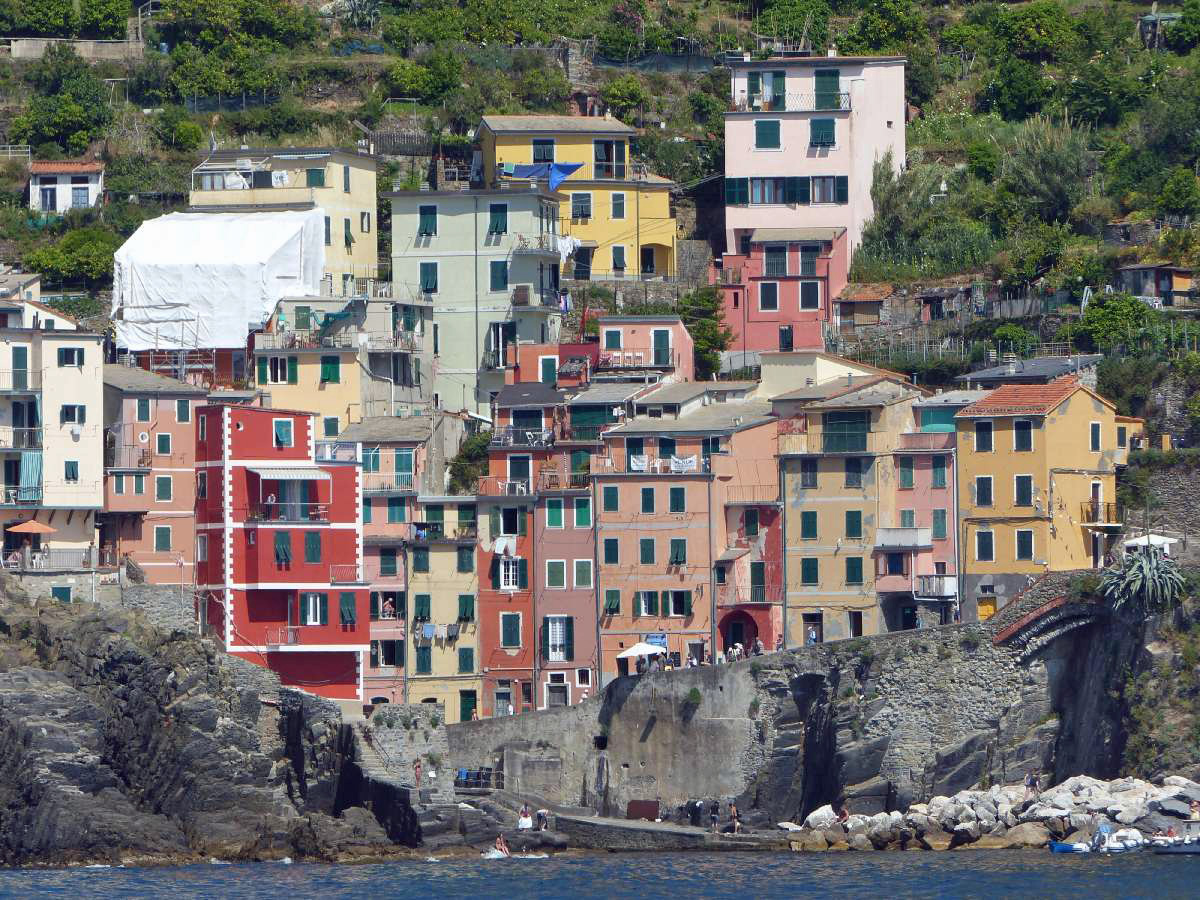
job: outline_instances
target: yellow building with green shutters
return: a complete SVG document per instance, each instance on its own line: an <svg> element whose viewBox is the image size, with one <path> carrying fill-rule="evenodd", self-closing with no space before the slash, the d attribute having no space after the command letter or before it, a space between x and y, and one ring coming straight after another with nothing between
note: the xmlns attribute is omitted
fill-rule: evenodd
<svg viewBox="0 0 1200 900"><path fill-rule="evenodd" d="M407 640L406 690L408 703L443 702L448 723L470 720L482 697L477 599L476 542L478 536L474 498L421 496L415 498L413 518L405 544L407 552L407 595L411 604Z"/></svg>
<svg viewBox="0 0 1200 900"><path fill-rule="evenodd" d="M676 224L669 194L674 182L647 171L644 165L632 162L629 140L637 130L609 116L599 117L516 115L485 115L478 129L485 183L489 188L504 183L515 174L514 166L545 164L580 164L556 189L569 198L561 212L561 233L581 241L573 257L574 267L563 274L577 278L651 278L676 275Z"/></svg>

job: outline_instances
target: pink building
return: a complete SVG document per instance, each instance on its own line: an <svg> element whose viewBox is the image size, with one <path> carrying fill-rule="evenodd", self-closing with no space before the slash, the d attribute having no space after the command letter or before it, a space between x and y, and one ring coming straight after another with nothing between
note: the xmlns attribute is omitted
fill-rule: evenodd
<svg viewBox="0 0 1200 900"><path fill-rule="evenodd" d="M194 580L195 532L196 410L207 401L205 389L133 367L109 364L104 367L105 481L105 512L100 514L101 544L141 568L147 582L155 584L191 584Z"/></svg>
<svg viewBox="0 0 1200 900"><path fill-rule="evenodd" d="M664 380L677 381L694 381L694 346L691 336L678 316L598 316L600 348L596 369L601 375L620 372L659 373Z"/></svg>
<svg viewBox="0 0 1200 900"><path fill-rule="evenodd" d="M740 305L779 316L745 336L750 349L779 349L779 327L788 324L790 314L834 316L831 300L844 287L852 256L873 213L871 190L874 164L890 151L897 171L905 159L904 59L900 57L784 57L731 63L731 105L725 119L725 176L726 256L717 277L731 309L735 287ZM782 271L784 258L799 253L795 274L800 280L798 309L786 305L767 269ZM739 315L726 315L740 339ZM793 278L790 265L783 277Z"/></svg>
<svg viewBox="0 0 1200 900"><path fill-rule="evenodd" d="M875 586L887 630L911 629L954 622L957 603L957 534L956 446L954 414L985 395L987 391L959 390L932 395L913 403L914 422L912 430L901 434L892 456L896 494L893 508L896 521L877 528L874 552Z"/></svg>
<svg viewBox="0 0 1200 900"><path fill-rule="evenodd" d="M764 570L754 566L757 591L751 589L751 562L763 559L763 534L752 526L746 536L746 516L773 521L770 510L777 500L776 425L767 403L748 400L753 383L722 383L711 387L695 383L668 385L636 399L639 416L603 433L604 451L592 461L597 498L596 531L600 609L600 662L602 683L629 671L619 652L641 641L662 645L675 663L724 649L723 639L740 636L743 643L759 635L771 647L782 612L781 580L769 589Z"/></svg>

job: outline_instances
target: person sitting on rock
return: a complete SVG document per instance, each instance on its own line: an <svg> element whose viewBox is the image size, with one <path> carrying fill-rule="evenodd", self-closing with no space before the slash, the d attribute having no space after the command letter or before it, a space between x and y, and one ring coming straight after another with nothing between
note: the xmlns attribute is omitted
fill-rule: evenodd
<svg viewBox="0 0 1200 900"><path fill-rule="evenodd" d="M498 834L495 844L495 849L505 856L511 856L509 848L503 834Z"/></svg>
<svg viewBox="0 0 1200 900"><path fill-rule="evenodd" d="M839 808L836 821L839 823L843 823L847 821L849 817L849 813L844 801Z"/></svg>

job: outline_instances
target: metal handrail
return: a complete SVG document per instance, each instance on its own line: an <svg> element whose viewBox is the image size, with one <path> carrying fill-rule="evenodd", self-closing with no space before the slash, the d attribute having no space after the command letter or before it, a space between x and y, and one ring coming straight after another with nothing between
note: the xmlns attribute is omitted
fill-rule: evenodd
<svg viewBox="0 0 1200 900"><path fill-rule="evenodd" d="M248 510L247 519L253 521L282 522L329 522L329 503L293 502L285 503L277 502L252 505Z"/></svg>

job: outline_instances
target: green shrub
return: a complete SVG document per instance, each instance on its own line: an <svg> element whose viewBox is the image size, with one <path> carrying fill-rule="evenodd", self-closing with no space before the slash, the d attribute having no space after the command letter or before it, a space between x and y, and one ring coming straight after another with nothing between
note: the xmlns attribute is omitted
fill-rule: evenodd
<svg viewBox="0 0 1200 900"><path fill-rule="evenodd" d="M960 640L960 646L965 650L969 652L975 651L980 645L981 641L978 635L974 633L966 633Z"/></svg>
<svg viewBox="0 0 1200 900"><path fill-rule="evenodd" d="M689 707L698 707L703 699L700 691L697 687L692 687L684 699L684 706Z"/></svg>

